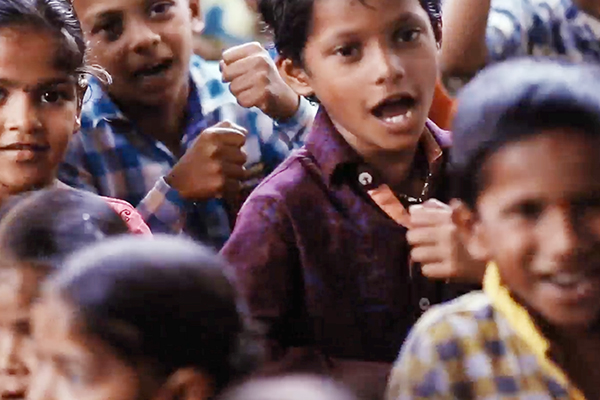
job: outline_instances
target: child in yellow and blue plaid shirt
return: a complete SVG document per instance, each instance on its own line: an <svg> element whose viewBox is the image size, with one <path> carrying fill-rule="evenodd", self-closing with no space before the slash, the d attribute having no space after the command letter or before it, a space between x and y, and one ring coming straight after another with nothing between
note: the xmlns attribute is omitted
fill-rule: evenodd
<svg viewBox="0 0 600 400"><path fill-rule="evenodd" d="M596 67L535 60L518 60L494 66L484 71L461 92L453 133L454 141L451 156L458 198L454 206L454 220L472 256L489 261L482 292L473 292L448 303L431 309L418 321L404 345L390 377L387 400L430 399L600 399L600 391L600 197L600 70Z"/></svg>

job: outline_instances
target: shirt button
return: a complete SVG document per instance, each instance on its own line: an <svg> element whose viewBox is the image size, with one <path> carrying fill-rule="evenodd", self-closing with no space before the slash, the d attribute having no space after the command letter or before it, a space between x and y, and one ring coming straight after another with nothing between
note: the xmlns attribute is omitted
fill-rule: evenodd
<svg viewBox="0 0 600 400"><path fill-rule="evenodd" d="M419 307L421 311L425 311L429 309L431 305L430 300L427 298L421 298L419 301Z"/></svg>
<svg viewBox="0 0 600 400"><path fill-rule="evenodd" d="M367 172L363 172L359 174L358 179L361 185L366 186L372 184L373 180L373 178L371 174Z"/></svg>

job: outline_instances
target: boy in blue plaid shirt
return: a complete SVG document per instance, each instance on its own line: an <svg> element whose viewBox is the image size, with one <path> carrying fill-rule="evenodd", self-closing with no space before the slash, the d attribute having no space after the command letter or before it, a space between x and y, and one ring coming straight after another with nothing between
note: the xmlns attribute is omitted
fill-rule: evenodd
<svg viewBox="0 0 600 400"><path fill-rule="evenodd" d="M600 88L598 67L553 63L549 61L521 60L498 65L483 71L461 94L453 132L454 140L451 156L459 199L454 206L454 219L471 255L482 260L491 260L486 272L483 292L475 292L430 310L419 320L405 343L390 378L387 398L391 400L424 399L599 399L600 395L600 230Z"/></svg>
<svg viewBox="0 0 600 400"><path fill-rule="evenodd" d="M193 33L203 29L198 0L74 0L73 4L90 45L90 63L99 65L109 73L113 83L107 85L92 77L83 110L81 133L74 137L58 177L67 184L106 196L121 198L134 204L154 232L179 233L183 228L192 236L219 248L229 236L232 211L239 202L239 190L251 188L285 158L292 149L301 145L305 130L314 117L314 109L297 95L284 83L268 53L255 42L226 51L220 66L192 55Z"/></svg>

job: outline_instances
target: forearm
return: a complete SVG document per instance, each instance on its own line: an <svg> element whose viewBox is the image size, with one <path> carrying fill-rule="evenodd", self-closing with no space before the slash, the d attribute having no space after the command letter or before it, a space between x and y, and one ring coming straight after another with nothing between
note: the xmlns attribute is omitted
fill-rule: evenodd
<svg viewBox="0 0 600 400"><path fill-rule="evenodd" d="M486 30L491 0L453 0L447 2L444 7L443 22L443 39L440 62L441 70L443 77L472 75L485 65L487 56L486 37Z"/></svg>

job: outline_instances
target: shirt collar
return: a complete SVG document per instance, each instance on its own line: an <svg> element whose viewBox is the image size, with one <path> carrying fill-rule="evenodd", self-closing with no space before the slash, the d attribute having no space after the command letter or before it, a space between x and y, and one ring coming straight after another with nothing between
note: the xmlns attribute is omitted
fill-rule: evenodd
<svg viewBox="0 0 600 400"><path fill-rule="evenodd" d="M350 165L361 165L363 161L359 154L346 142L334 126L326 111L321 106L315 118L312 129L306 140L306 148L315 158L323 173L325 181L328 186L335 183L336 175ZM442 164L443 148L449 147L451 143L450 133L442 130L428 120L419 141L431 172L434 176Z"/></svg>
<svg viewBox="0 0 600 400"><path fill-rule="evenodd" d="M219 68L217 63L206 61L194 54L190 60L190 97L188 101L188 115L193 116L198 114L203 115L208 115L226 104L235 103L235 99L228 89L228 86L222 83ZM105 86L96 77L90 77L84 101L82 116L84 128L96 128L104 120L111 122L130 122L109 96Z"/></svg>
<svg viewBox="0 0 600 400"><path fill-rule="evenodd" d="M570 398L574 400L584 400L583 394L574 387L563 370L555 363L550 358L549 354L550 346L550 342L543 334L536 324L529 312L512 297L508 289L502 284L498 268L495 263L490 263L487 267L484 279L484 291L491 301L493 307L505 317L512 328L516 333L528 346L532 351L543 368L562 384L569 389Z"/></svg>

